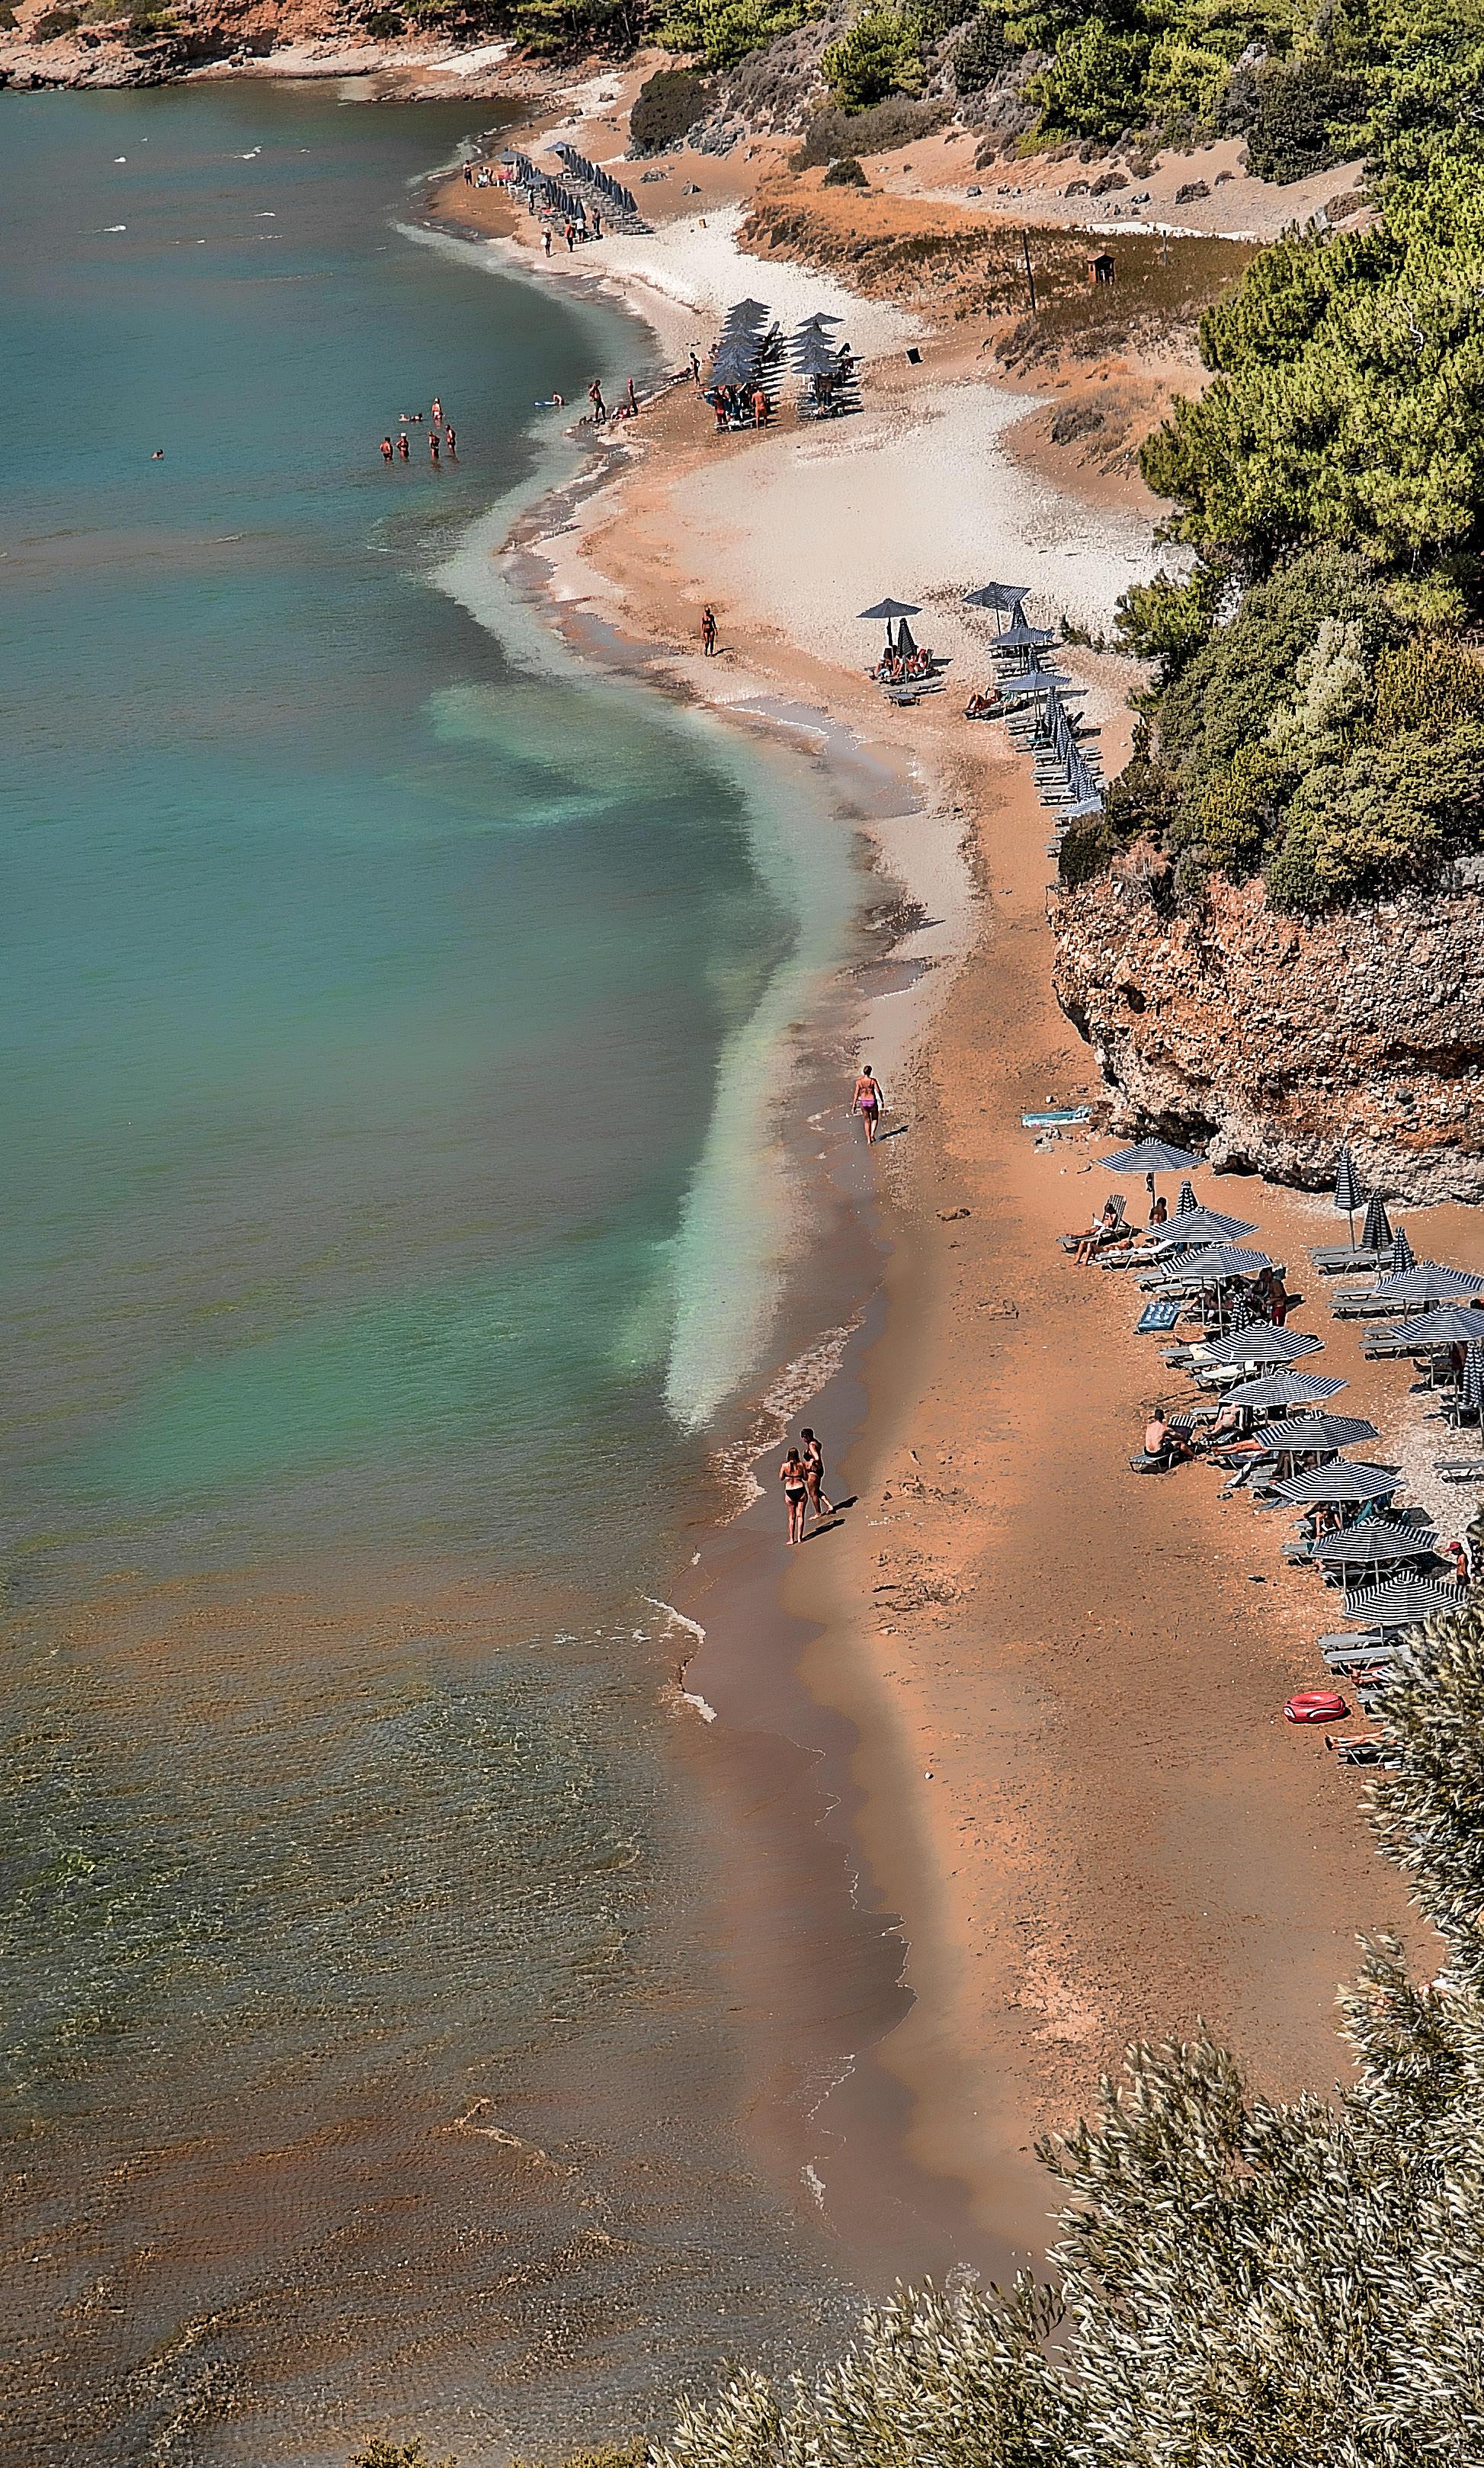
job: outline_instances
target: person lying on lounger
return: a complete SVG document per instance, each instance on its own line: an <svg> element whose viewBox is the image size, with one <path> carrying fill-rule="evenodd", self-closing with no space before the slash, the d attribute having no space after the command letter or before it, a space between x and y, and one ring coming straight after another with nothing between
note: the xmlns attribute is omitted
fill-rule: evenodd
<svg viewBox="0 0 1484 2468"><path fill-rule="evenodd" d="M997 708L997 697L990 697L977 691L970 698L970 703L966 706L965 718L976 718L989 715Z"/></svg>

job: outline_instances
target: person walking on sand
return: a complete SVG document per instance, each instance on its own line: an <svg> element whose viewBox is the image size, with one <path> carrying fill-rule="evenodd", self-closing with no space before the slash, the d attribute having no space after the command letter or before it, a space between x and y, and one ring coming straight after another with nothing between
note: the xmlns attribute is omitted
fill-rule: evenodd
<svg viewBox="0 0 1484 2468"><path fill-rule="evenodd" d="M601 390L601 381L596 376L588 390L589 399L593 406L593 419L600 424L605 423L607 416Z"/></svg>
<svg viewBox="0 0 1484 2468"><path fill-rule="evenodd" d="M822 1486L824 1464L821 1445L811 1429L804 1426L800 1435L804 1446L803 1462L810 1497L817 1520L835 1514L834 1508L823 1495Z"/></svg>
<svg viewBox="0 0 1484 2468"><path fill-rule="evenodd" d="M692 349L689 355L691 375L694 382L698 389L701 382L701 377L700 364L696 351Z"/></svg>
<svg viewBox="0 0 1484 2468"><path fill-rule="evenodd" d="M552 233L549 224L543 227L542 236L542 246L544 255L549 261L552 251Z"/></svg>
<svg viewBox="0 0 1484 2468"><path fill-rule="evenodd" d="M564 236L569 254L575 253L575 244L576 233L574 224L569 220L565 226Z"/></svg>
<svg viewBox="0 0 1484 2468"><path fill-rule="evenodd" d="M383 458L389 465L393 458L393 446L391 439L388 435L382 438L380 450Z"/></svg>
<svg viewBox="0 0 1484 2468"><path fill-rule="evenodd" d="M788 1517L788 1542L790 1545L802 1542L809 1490L806 1472L796 1448L790 1448L780 1469L779 1478L784 1486Z"/></svg>
<svg viewBox="0 0 1484 2468"><path fill-rule="evenodd" d="M701 627L703 652L704 656L713 656L716 651L717 631L717 624L714 612L709 605L703 610Z"/></svg>
<svg viewBox="0 0 1484 2468"><path fill-rule="evenodd" d="M873 1074L870 1063L862 1066L855 1086L852 1109L860 1113L865 1126L868 1146L876 1143L879 1122L883 1101L881 1090Z"/></svg>
<svg viewBox="0 0 1484 2468"><path fill-rule="evenodd" d="M630 375L628 380L628 414L630 418L637 416L639 407L637 402L634 380Z"/></svg>

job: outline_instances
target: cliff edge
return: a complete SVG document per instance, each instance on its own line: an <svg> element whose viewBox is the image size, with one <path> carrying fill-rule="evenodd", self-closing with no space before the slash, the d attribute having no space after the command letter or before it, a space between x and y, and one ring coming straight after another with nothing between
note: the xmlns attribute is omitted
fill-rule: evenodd
<svg viewBox="0 0 1484 2468"><path fill-rule="evenodd" d="M1304 921L1268 910L1261 880L1235 887L1214 880L1199 910L1166 908L1164 862L1146 847L1093 882L1053 894L1049 909L1056 936L1055 991L1062 1011L1091 1045L1104 1077L1140 1123L1209 1149L1213 1162L1255 1169L1268 1178L1318 1189L1332 1180L1338 1145L1348 1139L1364 1184L1413 1204L1484 1198L1484 896L1473 890L1410 893L1372 907Z"/></svg>

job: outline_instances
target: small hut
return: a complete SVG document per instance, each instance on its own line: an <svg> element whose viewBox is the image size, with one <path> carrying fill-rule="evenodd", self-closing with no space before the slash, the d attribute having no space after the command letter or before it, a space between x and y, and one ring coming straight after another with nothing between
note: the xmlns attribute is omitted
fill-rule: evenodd
<svg viewBox="0 0 1484 2468"><path fill-rule="evenodd" d="M1114 258L1108 250L1090 255L1086 262L1088 286L1113 283L1115 279Z"/></svg>

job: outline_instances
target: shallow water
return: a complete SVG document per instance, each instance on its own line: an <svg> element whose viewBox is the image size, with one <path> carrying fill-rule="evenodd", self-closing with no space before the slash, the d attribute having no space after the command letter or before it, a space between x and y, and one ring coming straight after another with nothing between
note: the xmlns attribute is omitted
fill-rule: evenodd
<svg viewBox="0 0 1484 2468"><path fill-rule="evenodd" d="M8 1019L4 1275L8 1999L4 2050L19 2365L4 2406L16 2460L343 2458L351 2435L392 2425L475 2460L649 2417L720 2353L802 2352L840 2296L804 2227L747 2160L743 2050L712 1926L718 1854L667 1698L676 1643L655 1610L720 1416L766 1353L788 1209L765 1144L771 1056L842 937L853 895L848 840L780 769L615 683L500 649L491 514L571 468L570 448L535 430L534 398L643 370L644 330L403 230L414 181L490 114L489 104L352 110L321 88L261 85L105 96L5 96L0 168L11 256L3 337L13 446L0 516ZM383 468L377 440L437 391L458 429L458 462Z"/></svg>

